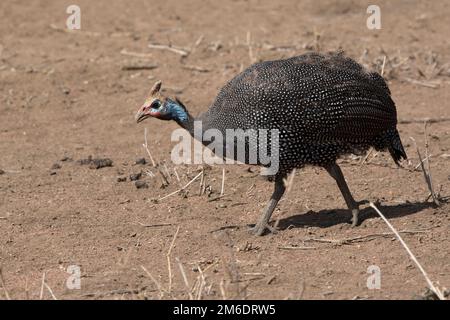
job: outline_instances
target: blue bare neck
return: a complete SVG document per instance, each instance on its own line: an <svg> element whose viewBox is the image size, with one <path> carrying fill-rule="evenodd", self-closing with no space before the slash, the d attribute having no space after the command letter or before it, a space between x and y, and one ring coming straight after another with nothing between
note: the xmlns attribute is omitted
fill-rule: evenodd
<svg viewBox="0 0 450 320"><path fill-rule="evenodd" d="M175 121L181 125L184 123L188 122L190 116L189 115L186 109L181 105L175 101L168 99L166 105L167 111L170 116L171 119Z"/></svg>

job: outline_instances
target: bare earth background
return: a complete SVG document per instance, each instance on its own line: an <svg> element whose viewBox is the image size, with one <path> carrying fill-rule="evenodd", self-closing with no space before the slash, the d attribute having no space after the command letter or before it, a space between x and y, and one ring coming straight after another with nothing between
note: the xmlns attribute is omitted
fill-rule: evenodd
<svg viewBox="0 0 450 320"><path fill-rule="evenodd" d="M247 225L255 222L272 192L272 184L259 177L257 168L242 165L226 166L225 197L209 202L221 191L222 167L205 168L207 192L200 196L198 179L184 195L174 195L156 204L153 200L179 189L170 158L170 134L178 125L151 119L137 126L133 117L153 83L160 78L168 96L179 96L193 114L205 111L225 82L255 61L287 57L313 50L342 50L368 67L379 71L386 55L384 75L388 79L400 120L419 120L411 123L400 123L398 127L411 162L399 170L387 154L372 154L363 165L356 156L342 160L343 170L356 199L380 200L380 207L396 228L415 232L402 235L431 277L442 288L450 287L449 204L436 207L426 200L428 193L421 170L413 170L419 159L409 137L414 137L424 154L424 127L421 118L450 118L450 41L448 35L450 8L449 1L377 1L382 13L382 30L367 30L367 1L153 1L75 1L81 8L82 30L68 33L65 28L66 8L74 1L6 1L0 1L0 170L0 260L4 284L11 298L40 298L42 277L58 299L96 299L189 298L177 257L195 294L204 299L238 298L261 299L408 299L424 293L427 283L396 239L378 234L390 231L382 220L369 208L362 211L362 225L352 230L347 222L350 216L334 181L321 169L309 168L298 171L292 188L272 217L279 220L279 233L257 238L247 233ZM434 185L444 198L450 194L450 122L431 123L427 129ZM143 127L147 127L149 148L157 162L164 163L170 172L169 185L162 189L161 174L149 164L135 164L136 158L145 157ZM67 266L80 265L82 274L80 291L66 289ZM90 156L113 159L113 166L94 170L76 161ZM381 290L369 290L366 285L369 265L381 267ZM183 185L202 170L196 165L177 167ZM189 52L187 58L166 50L149 49L148 43L178 46ZM116 180L140 172L148 188L137 189L134 182ZM169 293L167 254L178 225L179 231L170 254L172 285ZM123 70L131 66L156 66L150 70ZM50 292L44 288L43 299L52 299ZM292 251L280 247L309 247ZM358 241L340 241L367 235ZM337 241L319 242L311 239L332 239ZM130 52L145 54L140 57L125 54ZM0 288L0 298L6 298L5 291Z"/></svg>

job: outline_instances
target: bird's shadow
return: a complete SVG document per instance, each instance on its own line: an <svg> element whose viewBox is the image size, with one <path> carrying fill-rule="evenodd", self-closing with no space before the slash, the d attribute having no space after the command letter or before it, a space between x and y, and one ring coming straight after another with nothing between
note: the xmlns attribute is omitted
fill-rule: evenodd
<svg viewBox="0 0 450 320"><path fill-rule="evenodd" d="M322 210L318 212L313 211L309 211L305 213L295 215L285 218L279 220L278 227L281 231L290 228L314 227L325 228L340 224L350 223L351 217L351 212L347 209L335 209L333 210ZM434 204L430 202L416 202L394 205L385 205L387 206L377 205L377 206L382 213L388 218L397 218L414 214L428 208L434 207ZM372 207L367 207L360 210L359 217L359 224L366 220L379 217Z"/></svg>

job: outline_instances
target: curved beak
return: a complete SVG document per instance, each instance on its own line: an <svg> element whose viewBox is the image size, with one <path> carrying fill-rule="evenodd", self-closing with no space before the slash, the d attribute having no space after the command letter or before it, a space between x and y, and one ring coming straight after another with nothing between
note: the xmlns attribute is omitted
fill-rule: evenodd
<svg viewBox="0 0 450 320"><path fill-rule="evenodd" d="M150 114L148 114L145 105L138 110L135 116L135 119L137 123L138 123L144 120L150 116Z"/></svg>

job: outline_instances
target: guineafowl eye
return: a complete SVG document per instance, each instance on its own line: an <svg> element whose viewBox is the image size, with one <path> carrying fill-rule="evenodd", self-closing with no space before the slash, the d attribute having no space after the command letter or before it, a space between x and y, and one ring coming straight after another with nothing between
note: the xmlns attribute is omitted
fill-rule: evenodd
<svg viewBox="0 0 450 320"><path fill-rule="evenodd" d="M152 109L159 109L161 106L161 102L160 100L157 100L153 101L153 102L150 107Z"/></svg>

